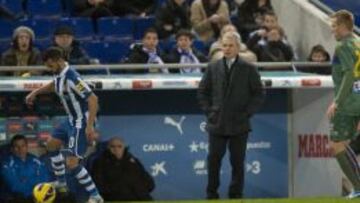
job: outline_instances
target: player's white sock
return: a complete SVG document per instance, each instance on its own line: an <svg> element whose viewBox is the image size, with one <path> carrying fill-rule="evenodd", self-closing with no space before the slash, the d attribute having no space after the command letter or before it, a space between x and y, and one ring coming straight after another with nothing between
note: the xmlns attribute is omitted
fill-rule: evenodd
<svg viewBox="0 0 360 203"><path fill-rule="evenodd" d="M65 160L63 156L60 152L56 152L50 159L51 159L51 165L54 173L56 177L59 184L62 185L66 186L66 182L65 175L66 171L65 164Z"/></svg>
<svg viewBox="0 0 360 203"><path fill-rule="evenodd" d="M80 165L73 169L71 173L75 176L78 181L80 185L82 185L89 194L91 196L100 196L95 184L94 183L91 177L88 172L83 166Z"/></svg>

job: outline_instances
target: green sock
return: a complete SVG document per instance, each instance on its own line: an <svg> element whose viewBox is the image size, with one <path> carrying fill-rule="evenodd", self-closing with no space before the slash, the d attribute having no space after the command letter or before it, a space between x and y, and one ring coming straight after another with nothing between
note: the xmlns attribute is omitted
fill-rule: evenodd
<svg viewBox="0 0 360 203"><path fill-rule="evenodd" d="M336 153L336 158L342 170L347 177L349 179L353 186L355 191L360 191L360 181L358 172L359 166L358 168L358 163L353 163L350 153L349 155L346 149L344 151L337 154Z"/></svg>

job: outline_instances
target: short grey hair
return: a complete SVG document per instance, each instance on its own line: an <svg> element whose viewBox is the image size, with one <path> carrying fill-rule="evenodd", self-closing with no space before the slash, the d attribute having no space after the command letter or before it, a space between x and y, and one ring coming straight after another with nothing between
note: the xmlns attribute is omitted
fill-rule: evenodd
<svg viewBox="0 0 360 203"><path fill-rule="evenodd" d="M242 44L241 39L241 35L240 37L239 33L235 32L226 32L222 37L222 42L225 39L229 39L235 41L239 48L240 48Z"/></svg>

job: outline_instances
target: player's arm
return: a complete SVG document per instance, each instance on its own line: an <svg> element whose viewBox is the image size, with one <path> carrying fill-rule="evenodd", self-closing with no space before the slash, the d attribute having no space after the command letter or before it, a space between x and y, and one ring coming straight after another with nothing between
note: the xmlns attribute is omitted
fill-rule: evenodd
<svg viewBox="0 0 360 203"><path fill-rule="evenodd" d="M354 73L355 65L354 50L348 45L344 45L339 49L338 54L337 52L341 64L343 68L344 74L339 90L337 94L334 101L336 105L336 106L340 106L343 102L348 96L351 93L354 80Z"/></svg>
<svg viewBox="0 0 360 203"><path fill-rule="evenodd" d="M95 123L97 111L98 111L98 98L93 92L88 98L88 110L89 114L87 122L87 126L91 126L93 127Z"/></svg>
<svg viewBox="0 0 360 203"><path fill-rule="evenodd" d="M51 82L39 88L34 90L27 95L25 100L27 105L33 105L33 103L37 95L45 94L47 93L54 92L55 90L55 85L54 81L51 81Z"/></svg>

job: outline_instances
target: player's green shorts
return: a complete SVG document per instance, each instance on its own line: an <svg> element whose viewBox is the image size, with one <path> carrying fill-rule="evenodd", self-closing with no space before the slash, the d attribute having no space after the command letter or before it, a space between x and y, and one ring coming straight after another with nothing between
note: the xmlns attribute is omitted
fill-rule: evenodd
<svg viewBox="0 0 360 203"><path fill-rule="evenodd" d="M330 139L333 141L341 141L350 140L354 138L358 135L357 130L357 125L360 119L360 117L358 116L352 116L336 112L334 116L330 121L331 126L330 133Z"/></svg>

